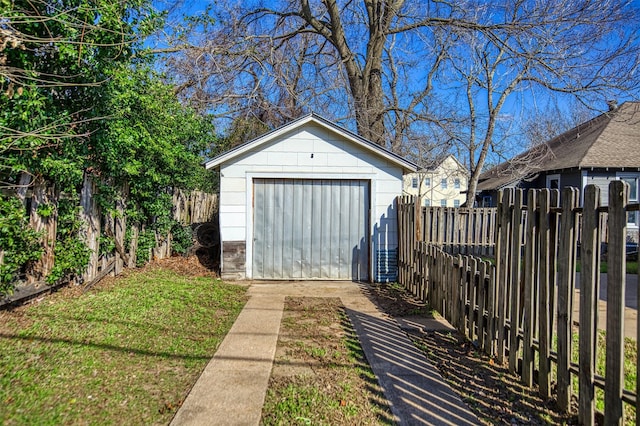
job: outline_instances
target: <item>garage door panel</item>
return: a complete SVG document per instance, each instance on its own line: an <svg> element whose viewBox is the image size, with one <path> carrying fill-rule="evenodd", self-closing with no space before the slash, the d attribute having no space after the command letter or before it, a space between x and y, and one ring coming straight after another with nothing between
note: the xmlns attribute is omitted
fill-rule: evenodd
<svg viewBox="0 0 640 426"><path fill-rule="evenodd" d="M346 180L274 179L254 179L254 229L253 274L254 278L276 279L368 279L368 232L369 186L367 181Z"/></svg>

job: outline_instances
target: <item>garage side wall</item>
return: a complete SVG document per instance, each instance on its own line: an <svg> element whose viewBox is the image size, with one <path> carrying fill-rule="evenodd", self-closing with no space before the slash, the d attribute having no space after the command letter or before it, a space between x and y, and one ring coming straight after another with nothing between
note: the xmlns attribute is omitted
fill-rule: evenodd
<svg viewBox="0 0 640 426"><path fill-rule="evenodd" d="M253 179L259 178L312 179L364 179L370 181L371 205L369 238L370 244L370 277L375 279L377 275L377 261L381 253L393 253L397 248L397 222L395 198L402 190L402 169L382 156L354 144L340 135L318 125L311 124L294 130L220 165L220 206L219 211L221 243L221 267L223 277L227 279L252 278L251 264L253 229Z"/></svg>

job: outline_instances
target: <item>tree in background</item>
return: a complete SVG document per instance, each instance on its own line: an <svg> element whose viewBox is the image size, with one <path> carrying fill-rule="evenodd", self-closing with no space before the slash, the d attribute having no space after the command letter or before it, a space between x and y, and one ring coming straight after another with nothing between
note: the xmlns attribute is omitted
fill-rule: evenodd
<svg viewBox="0 0 640 426"><path fill-rule="evenodd" d="M455 2L407 2L403 0L314 1L310 0L282 0L267 3L249 2L239 6L232 1L218 2L167 42L172 46L167 61L182 84L180 94L230 120L261 104L260 97L268 100L269 108L284 112L291 103L316 111L356 129L360 135L397 152L418 156L412 145L421 139L432 146L434 141L451 141L471 172L469 193L473 196L479 175L491 150L502 151L501 145L512 143L523 117L531 116L537 100L553 96L562 101L577 99L595 109L604 109L604 100L638 96L638 45L636 25L640 17L638 8L633 2L609 0L516 1L494 2L471 0Z"/></svg>

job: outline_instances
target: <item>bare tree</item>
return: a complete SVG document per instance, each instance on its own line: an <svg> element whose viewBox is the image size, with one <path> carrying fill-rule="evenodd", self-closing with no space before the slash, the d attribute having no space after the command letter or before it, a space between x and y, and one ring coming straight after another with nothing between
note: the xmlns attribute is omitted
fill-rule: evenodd
<svg viewBox="0 0 640 426"><path fill-rule="evenodd" d="M468 119L467 125L459 128L458 142L465 154L471 174L468 195L474 197L479 176L491 149L495 150L501 141L513 140L513 127L534 110L530 107L537 99L552 96L574 99L595 108L611 96L637 96L639 80L637 74L639 45L631 24L638 19L638 9L627 2L586 0L582 1L536 2L507 2L499 6L475 4L474 15L467 18L469 22L482 23L480 27L455 24L456 41L453 48L448 50L445 66L451 72L446 86L454 93L452 99L461 109L460 114ZM509 115L503 114L507 101L511 103ZM468 198L466 203L473 203L473 198ZM463 97L454 97L463 92Z"/></svg>
<svg viewBox="0 0 640 426"><path fill-rule="evenodd" d="M477 0L412 2L400 0L284 0L233 6L230 0L217 3L209 20L202 18L172 41L170 51L180 52L168 58L168 66L183 83L183 95L226 118L263 104L287 116L290 104L305 110L315 110L355 128L364 137L400 153L410 152L412 143L421 139L429 144L439 140L454 141L471 174L468 202L472 202L479 175L488 156L520 131L517 123L531 111L530 107L536 100L552 96L565 101L573 97L590 106L603 109L605 99L638 96L638 45L636 25L640 17L637 6L631 1L603 0L562 0L551 2L512 0L497 3Z"/></svg>

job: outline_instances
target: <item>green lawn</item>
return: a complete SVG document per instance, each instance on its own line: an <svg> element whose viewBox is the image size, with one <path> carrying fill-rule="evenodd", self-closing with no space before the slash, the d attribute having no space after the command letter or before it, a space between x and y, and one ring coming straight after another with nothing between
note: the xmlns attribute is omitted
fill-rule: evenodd
<svg viewBox="0 0 640 426"><path fill-rule="evenodd" d="M71 296L68 291L53 295L36 304L0 314L0 424L10 425L15 424L167 424L226 334L245 302L245 288L225 284L211 278L182 277L171 271L159 269L147 269L116 280L113 284L96 289L84 295Z"/></svg>

